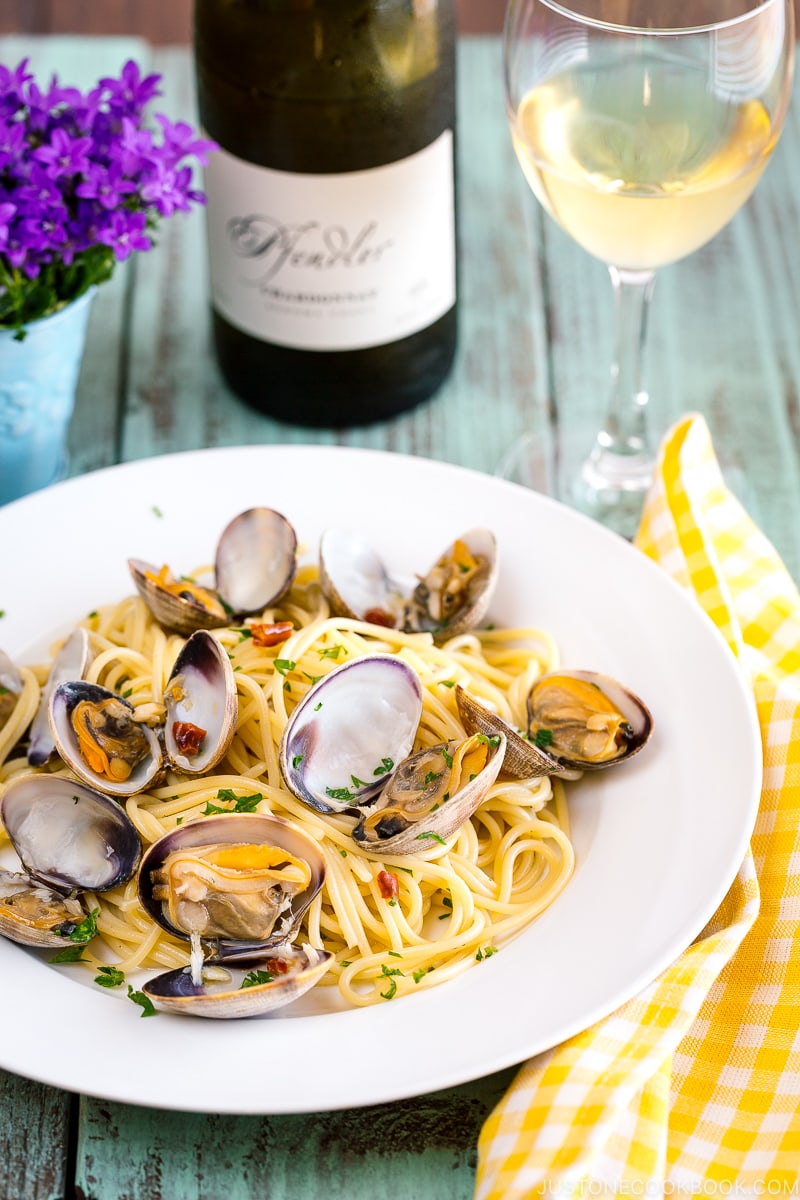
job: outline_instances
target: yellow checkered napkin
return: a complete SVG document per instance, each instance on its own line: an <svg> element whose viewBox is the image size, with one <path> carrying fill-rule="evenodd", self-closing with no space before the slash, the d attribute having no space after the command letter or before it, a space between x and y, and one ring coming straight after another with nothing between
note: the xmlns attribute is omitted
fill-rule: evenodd
<svg viewBox="0 0 800 1200"><path fill-rule="evenodd" d="M691 592L723 633L752 683L763 738L765 770L760 809L749 852L727 897L708 926L678 960L637 997L582 1034L526 1063L481 1132L476 1200L510 1200L539 1195L800 1195L800 665L800 595L774 550L723 485L704 419L690 415L669 432L662 447L656 480L649 496L636 544Z"/></svg>

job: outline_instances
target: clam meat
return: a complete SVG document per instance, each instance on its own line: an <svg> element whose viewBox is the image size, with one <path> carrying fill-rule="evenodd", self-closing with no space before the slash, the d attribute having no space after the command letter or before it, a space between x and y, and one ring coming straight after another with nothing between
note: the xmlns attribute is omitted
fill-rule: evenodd
<svg viewBox="0 0 800 1200"><path fill-rule="evenodd" d="M303 916L322 886L325 874L324 858L314 840L282 819L258 814L232 814L195 820L164 835L145 854L139 872L139 898L146 912L163 928L191 944L190 966L158 976L143 988L156 1004L179 1011L219 1017L253 1015L289 1002L323 976L333 955L308 948L304 958L291 946ZM253 986L228 985L233 964L243 964L254 972Z"/></svg>
<svg viewBox="0 0 800 1200"><path fill-rule="evenodd" d="M564 767L581 770L599 769L625 760L642 748L650 738L653 726L652 714L639 697L610 677L592 671L553 671L541 677L533 684L527 700L528 720L528 737L553 760Z"/></svg>
<svg viewBox="0 0 800 1200"><path fill-rule="evenodd" d="M373 805L363 815L351 834L363 848L398 854L416 853L451 836L473 815L495 781L503 764L506 742L502 734L490 737L478 732L460 741L453 740L421 750L401 763Z"/></svg>
<svg viewBox="0 0 800 1200"><path fill-rule="evenodd" d="M136 719L133 706L118 694L96 684L78 680L60 684L53 692L50 703L50 721L54 742L62 759L78 777L90 786L117 796L132 795L144 789L155 779L162 767L162 753L157 735L144 723Z"/></svg>

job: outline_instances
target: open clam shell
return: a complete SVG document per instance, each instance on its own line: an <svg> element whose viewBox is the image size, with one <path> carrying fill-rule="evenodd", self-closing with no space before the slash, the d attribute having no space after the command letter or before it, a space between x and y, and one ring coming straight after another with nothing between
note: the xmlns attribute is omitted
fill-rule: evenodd
<svg viewBox="0 0 800 1200"><path fill-rule="evenodd" d="M532 686L527 701L529 738L536 741L548 756L563 767L582 771L602 769L626 760L643 748L652 734L653 720L650 710L638 696L609 676L586 670L558 670L542 676Z"/></svg>
<svg viewBox="0 0 800 1200"><path fill-rule="evenodd" d="M248 967L232 967L228 965L221 971L204 971L201 983L194 983L190 967L163 973L143 985L143 990L157 1008L179 1014L221 1019L232 1019L262 1015L289 1004L314 986L326 973L334 956L331 952L309 948L286 947L266 954Z"/></svg>
<svg viewBox="0 0 800 1200"><path fill-rule="evenodd" d="M502 768L504 774L517 778L534 778L546 775L561 774L568 769L545 753L496 713L486 707L458 684L455 690L457 708L465 729L468 733L481 733L489 737L502 734L506 741L506 750Z"/></svg>
<svg viewBox="0 0 800 1200"><path fill-rule="evenodd" d="M320 541L320 583L335 615L343 615L412 632L429 631L438 643L475 627L486 617L497 580L497 548L495 536L487 529L476 528L463 534L447 547L434 564L412 587L395 581L375 550L355 536L337 529L326 530Z"/></svg>
<svg viewBox="0 0 800 1200"><path fill-rule="evenodd" d="M475 812L499 774L506 749L505 737L501 734L490 736L478 732L459 742L454 740L424 749L402 762L373 806L363 814L351 835L363 848L395 854L414 854L452 836Z"/></svg>
<svg viewBox="0 0 800 1200"><path fill-rule="evenodd" d="M496 540L490 529L476 528L461 535L442 553L426 575L420 578L405 608L403 628L408 631L431 631L436 642L442 642L478 626L486 618L497 581L498 561Z"/></svg>
<svg viewBox="0 0 800 1200"><path fill-rule="evenodd" d="M196 584L192 581L176 578L167 566L158 567L154 564L138 558L128 558L128 566L136 589L158 623L164 627L187 637L198 629L222 628L231 622L231 616L214 590Z"/></svg>
<svg viewBox="0 0 800 1200"><path fill-rule="evenodd" d="M134 708L116 693L98 685L79 680L62 683L54 690L50 702L50 725L56 747L65 764L87 785L109 795L128 796L144 790L156 777L162 766L162 753L157 736L150 728L134 719Z"/></svg>
<svg viewBox="0 0 800 1200"><path fill-rule="evenodd" d="M415 671L401 660L387 655L371 655L342 664L314 686L297 706L286 725L280 748L280 767L287 786L300 800L321 812L357 812L358 807L369 803L379 792L398 763L410 753L422 713L422 689Z"/></svg>
<svg viewBox="0 0 800 1200"><path fill-rule="evenodd" d="M111 798L62 776L35 774L9 781L0 802L0 819L25 870L31 878L62 892L81 891L105 891L129 879L137 868L141 851L140 838L125 810Z"/></svg>
<svg viewBox="0 0 800 1200"><path fill-rule="evenodd" d="M85 628L77 628L66 638L52 662L46 683L42 691L38 710L31 725L27 758L30 766L43 766L54 754L56 749L50 725L49 714L50 699L55 689L62 683L83 679L91 660L91 653L88 634Z"/></svg>
<svg viewBox="0 0 800 1200"><path fill-rule="evenodd" d="M320 889L325 877L325 860L314 840L280 818L255 814L234 814L198 819L167 834L151 846L143 858L138 878L139 896L144 909L162 928L193 944L190 966L157 976L144 989L156 1005L173 1011L212 1017L251 1016L288 1003L319 980L327 969L333 955L309 948L299 952L290 947L303 916ZM240 974L237 962L247 969Z"/></svg>
<svg viewBox="0 0 800 1200"><path fill-rule="evenodd" d="M296 571L297 538L293 525L280 513L267 507L255 507L240 513L227 525L219 539L215 561L216 588L226 605L237 618L259 612L280 600L290 588Z"/></svg>
<svg viewBox="0 0 800 1200"><path fill-rule="evenodd" d="M59 893L38 883L22 873L0 870L0 935L20 944L40 948L64 946L65 941L87 914L79 900Z"/></svg>
<svg viewBox="0 0 800 1200"><path fill-rule="evenodd" d="M196 775L209 770L221 760L228 748L234 733L238 709L236 681L229 656L215 637L205 630L198 630L188 640L177 657L164 692L165 717L164 740L166 754L172 765L183 774Z"/></svg>
<svg viewBox="0 0 800 1200"><path fill-rule="evenodd" d="M4 726L16 706L19 697L23 690L24 682L14 663L4 651L0 650L0 730Z"/></svg>
<svg viewBox="0 0 800 1200"><path fill-rule="evenodd" d="M392 627L402 626L405 599L403 587L391 579L385 565L375 550L355 535L340 529L332 528L325 531L320 539L319 554L320 585L330 605L333 615L350 617Z"/></svg>
<svg viewBox="0 0 800 1200"><path fill-rule="evenodd" d="M176 828L151 845L142 859L138 881L140 902L156 923L185 941L197 933L217 958L249 957L291 940L304 914L321 887L325 876L324 858L314 840L281 818L263 814L232 814L198 819Z"/></svg>
<svg viewBox="0 0 800 1200"><path fill-rule="evenodd" d="M257 507L243 512L230 521L219 538L215 555L214 585L208 587L187 579L177 579L167 566L158 567L139 558L129 558L128 565L137 590L157 621L163 626L187 637L198 629L221 628L244 616L260 611L279 601L291 586L296 570L297 538L293 527L283 515L269 508Z"/></svg>

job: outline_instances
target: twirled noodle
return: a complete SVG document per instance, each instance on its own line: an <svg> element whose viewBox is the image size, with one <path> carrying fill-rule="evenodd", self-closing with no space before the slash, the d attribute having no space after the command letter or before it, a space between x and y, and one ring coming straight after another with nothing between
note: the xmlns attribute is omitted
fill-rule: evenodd
<svg viewBox="0 0 800 1200"><path fill-rule="evenodd" d="M331 617L313 568L302 568L285 602L257 618L263 621L292 621L295 630L277 647L257 646L246 625L216 631L232 662L238 687L238 723L233 743L216 772L196 780L171 776L164 785L126 800L127 810L145 845L181 823L203 816L208 806L234 810L234 798L252 810L278 815L302 827L320 846L326 862L326 882L307 913L299 939L332 951L336 958L322 985L337 984L345 1003L360 1006L403 995L450 979L487 957L546 908L564 888L575 864L562 785L548 778L497 781L473 817L444 845L435 844L411 857L364 852L349 836L354 821L345 815L316 813L297 800L284 786L278 763L278 744L291 711L318 679L348 659L376 652L395 654L415 669L423 687L424 706L415 749L464 735L453 694L457 682L517 726L524 725L525 696L535 677L556 665L557 650L550 636L538 629L490 629L459 636L437 647L429 634L408 634L355 620ZM88 678L125 694L141 717L158 717L165 683L183 640L160 629L137 596L93 612L85 621L94 655ZM92 942L83 954L91 970L107 959L118 959L118 969L173 967L188 963L188 947L154 925L139 906L135 879L111 892L84 897L89 908L97 908L105 959ZM24 699L0 737L0 783L31 770L23 757L7 758L32 716L47 668L23 669ZM396 878L398 895L386 897L378 876L385 870Z"/></svg>

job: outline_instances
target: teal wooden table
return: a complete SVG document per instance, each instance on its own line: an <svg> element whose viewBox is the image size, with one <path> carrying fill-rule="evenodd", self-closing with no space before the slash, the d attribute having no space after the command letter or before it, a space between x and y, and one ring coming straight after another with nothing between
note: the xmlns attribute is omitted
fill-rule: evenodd
<svg viewBox="0 0 800 1200"><path fill-rule="evenodd" d="M453 374L431 402L390 423L351 430L306 431L253 414L224 387L210 350L203 214L166 222L157 248L118 271L94 306L70 442L72 475L128 460L203 446L311 441L387 449L492 471L507 448L528 428L540 437L539 486L553 491L566 467L588 448L572 431L595 427L604 414L611 346L611 295L606 269L575 247L534 205L513 157L502 105L499 40L465 37L459 47L460 343ZM375 1200L459 1200L473 1195L477 1131L514 1074L512 1069L444 1092L371 1109L298 1116L231 1117L148 1110L67 1093L0 1071L0 1200L55 1200L64 1196L102 1200ZM800 571L800 108L798 97L773 160L752 201L708 247L660 274L654 298L647 361L654 431L661 432L688 409L705 414L727 476L797 579ZM0 62L11 65L27 54L36 70L85 87L132 57L164 75L162 109L174 118L195 119L189 48L154 49L132 39L0 39ZM0 1028L0 1059L13 1030Z"/></svg>

